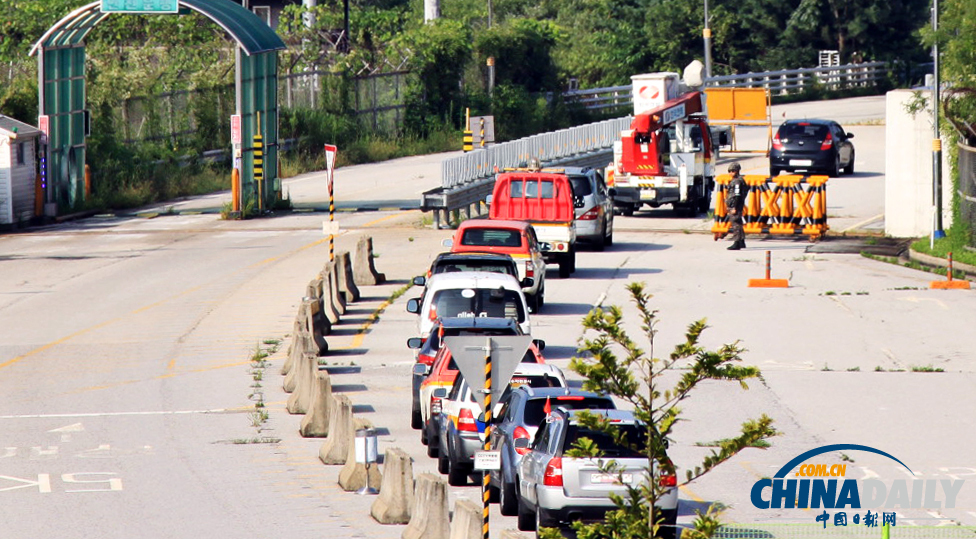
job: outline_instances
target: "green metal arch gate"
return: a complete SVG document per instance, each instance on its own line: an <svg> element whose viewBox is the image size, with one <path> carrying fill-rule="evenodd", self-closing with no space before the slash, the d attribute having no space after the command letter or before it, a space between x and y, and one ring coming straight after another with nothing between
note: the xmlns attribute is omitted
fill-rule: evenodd
<svg viewBox="0 0 976 539"><path fill-rule="evenodd" d="M85 53L84 39L97 24L114 12L102 12L102 0L76 9L49 29L32 48L31 54L38 57L39 109L40 123L47 136L42 152L42 184L45 215L56 215L85 198L86 132L89 120L86 108ZM236 52L236 113L241 116L241 147L234 148L235 166L241 170L241 197L254 198L258 209L270 208L281 194L280 179L277 175L278 141L277 51L285 48L285 44L269 26L252 12L229 0L172 0L183 13L188 8L209 18L234 38L238 45ZM258 181L255 178L255 137L259 133L264 164L259 163Z"/></svg>

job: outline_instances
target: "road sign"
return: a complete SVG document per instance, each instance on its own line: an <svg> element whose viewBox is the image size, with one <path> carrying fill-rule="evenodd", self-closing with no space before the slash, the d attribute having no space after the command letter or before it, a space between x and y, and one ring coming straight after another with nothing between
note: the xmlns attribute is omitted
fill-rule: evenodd
<svg viewBox="0 0 976 539"><path fill-rule="evenodd" d="M483 386L485 378L485 359L490 350L491 364L491 395L493 403L497 403L510 381L514 372L532 341L532 336L495 336L491 337L463 336L444 337L444 341L450 350L459 370L472 389L481 411L485 412L485 393L477 390Z"/></svg>
<svg viewBox="0 0 976 539"><path fill-rule="evenodd" d="M501 455L500 451L480 451L475 453L474 464L474 470L501 470Z"/></svg>
<svg viewBox="0 0 976 539"><path fill-rule="evenodd" d="M231 131L231 140L232 144L237 145L242 144L242 136L241 115L234 114L230 117Z"/></svg>
<svg viewBox="0 0 976 539"><path fill-rule="evenodd" d="M495 142L494 116L477 116L469 118L469 128L472 134L472 141L474 146L481 147Z"/></svg>
<svg viewBox="0 0 976 539"><path fill-rule="evenodd" d="M326 164L327 168L330 172L333 170L337 152L337 148L335 145L325 144L324 148L326 155Z"/></svg>
<svg viewBox="0 0 976 539"><path fill-rule="evenodd" d="M179 9L179 4L178 0L102 0L100 11L106 13L178 13Z"/></svg>

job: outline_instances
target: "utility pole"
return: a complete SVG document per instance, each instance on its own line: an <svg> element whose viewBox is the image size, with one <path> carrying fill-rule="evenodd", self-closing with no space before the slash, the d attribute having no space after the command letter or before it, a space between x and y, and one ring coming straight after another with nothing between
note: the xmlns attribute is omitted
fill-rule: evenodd
<svg viewBox="0 0 976 539"><path fill-rule="evenodd" d="M933 116L934 136L932 144L933 158L933 181L934 213L933 230L930 240L930 248L934 248L934 240L945 237L943 228L942 207L942 189L941 166L942 154L939 117L940 97L940 87L938 29L938 0L933 0L932 9L932 27L935 37L932 48L932 53L934 65L933 70L933 86L932 90L933 100Z"/></svg>
<svg viewBox="0 0 976 539"><path fill-rule="evenodd" d="M708 0L704 0L704 29L703 27L705 77L706 79L712 77L711 41L711 30L709 25L708 4Z"/></svg>

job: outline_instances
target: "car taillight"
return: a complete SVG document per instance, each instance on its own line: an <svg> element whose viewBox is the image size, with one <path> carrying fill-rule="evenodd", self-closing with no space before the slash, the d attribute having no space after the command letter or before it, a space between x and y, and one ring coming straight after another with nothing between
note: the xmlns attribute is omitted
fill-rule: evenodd
<svg viewBox="0 0 976 539"><path fill-rule="evenodd" d="M461 409L458 417L457 428L459 431L472 432L477 432L477 426L472 413L470 409Z"/></svg>
<svg viewBox="0 0 976 539"><path fill-rule="evenodd" d="M514 430L513 435L513 439L529 439L529 433L524 427L520 426ZM518 447L516 444L515 450L519 455L524 455L530 451L530 447Z"/></svg>
<svg viewBox="0 0 976 539"><path fill-rule="evenodd" d="M833 142L832 137L830 133L828 133L826 137L822 143L820 149L823 150L828 150L832 148Z"/></svg>
<svg viewBox="0 0 976 539"><path fill-rule="evenodd" d="M432 304L429 311L429 319L432 321L437 319L437 310L436 305Z"/></svg>
<svg viewBox="0 0 976 539"><path fill-rule="evenodd" d="M534 263L530 260L526 260L525 263L525 271L526 277L534 277Z"/></svg>
<svg viewBox="0 0 976 539"><path fill-rule="evenodd" d="M676 475L665 474L658 477L658 482L661 487L677 487L677 480Z"/></svg>
<svg viewBox="0 0 976 539"><path fill-rule="evenodd" d="M584 221L593 220L597 220L599 214L598 209L600 207L596 207L584 213L584 214L577 218L577 220Z"/></svg>
<svg viewBox="0 0 976 539"><path fill-rule="evenodd" d="M546 466L544 477L544 486L556 486L560 487L563 486L563 475L561 457L553 457Z"/></svg>
<svg viewBox="0 0 976 539"><path fill-rule="evenodd" d="M442 400L440 397L432 396L430 403L430 412L431 416L441 413L442 409Z"/></svg>
<svg viewBox="0 0 976 539"><path fill-rule="evenodd" d="M774 149L781 151L785 148L784 147L780 140L778 133L777 135L775 135L772 141L772 145Z"/></svg>

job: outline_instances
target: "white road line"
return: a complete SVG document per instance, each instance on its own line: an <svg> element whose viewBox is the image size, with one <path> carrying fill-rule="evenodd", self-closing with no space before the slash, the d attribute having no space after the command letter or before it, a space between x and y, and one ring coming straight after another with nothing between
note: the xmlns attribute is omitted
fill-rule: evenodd
<svg viewBox="0 0 976 539"><path fill-rule="evenodd" d="M209 414L216 413L226 413L234 411L229 409L213 409L209 410L160 411L119 412L85 413L63 414L41 414L19 415L12 415L0 416L0 419L29 419L54 418L104 417L123 416L173 415Z"/></svg>

